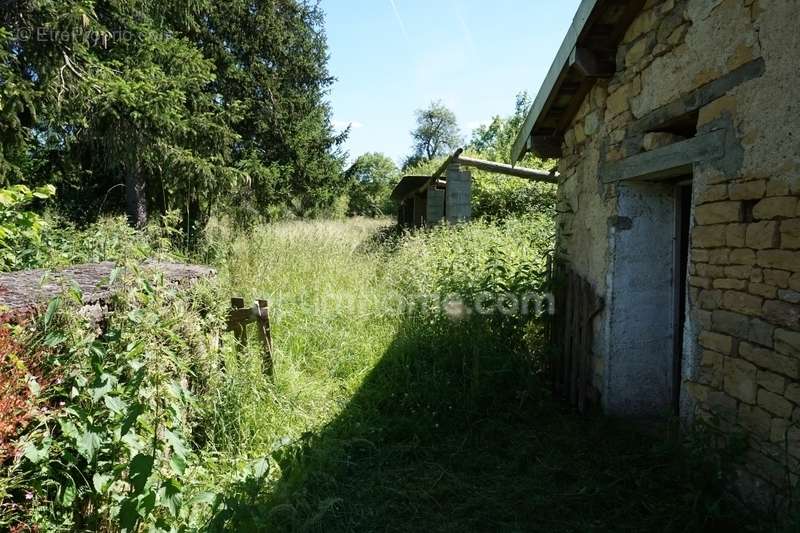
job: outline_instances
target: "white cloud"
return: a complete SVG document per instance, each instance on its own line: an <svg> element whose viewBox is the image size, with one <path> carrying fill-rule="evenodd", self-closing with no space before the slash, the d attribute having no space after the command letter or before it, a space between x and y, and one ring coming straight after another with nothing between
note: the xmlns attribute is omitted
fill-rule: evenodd
<svg viewBox="0 0 800 533"><path fill-rule="evenodd" d="M364 124L358 121L346 121L334 120L332 123L333 127L338 130L344 130L349 126L353 130L359 129L364 127Z"/></svg>

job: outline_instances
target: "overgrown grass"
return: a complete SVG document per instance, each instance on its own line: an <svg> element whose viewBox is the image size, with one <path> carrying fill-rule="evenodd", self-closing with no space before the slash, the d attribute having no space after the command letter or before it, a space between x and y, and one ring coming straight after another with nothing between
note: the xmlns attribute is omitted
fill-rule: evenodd
<svg viewBox="0 0 800 533"><path fill-rule="evenodd" d="M278 350L275 382L269 383L246 371L229 386L229 406L239 405L235 432L226 433L230 454L245 450L270 456L274 462L270 483L260 484L244 479L232 486L224 511L217 514L211 529L281 531L513 531L698 530L715 527L745 527L748 522L720 498L719 470L709 464L702 445L685 454L674 440L649 438L627 425L596 417L580 417L550 398L538 372L543 354L538 330L527 319L499 314L483 317L441 313L434 307L417 307L415 312L396 313L397 305L420 293L457 294L466 302L482 291L519 291L539 288L543 257L549 245L551 228L545 219L512 220L496 224L481 222L375 242L376 222L361 220L345 222L295 222L261 228L242 236L227 235L221 227L212 242L223 243L222 280L235 294L270 298L275 313L274 330Z"/></svg>
<svg viewBox="0 0 800 533"><path fill-rule="evenodd" d="M58 342L63 354L74 354L76 346L92 355L92 368L119 374L120 399L139 394L126 383L126 371L113 365L139 358L130 323L145 317L152 322L144 339L150 361L165 357L176 364L168 378L191 390L191 397L174 403L189 414L169 421L189 444L185 467L172 465L169 441L157 449L164 467L150 479L174 479L186 494L180 500L157 494L159 523L142 519L141 524L215 531L511 531L700 530L716 527L757 528L751 520L720 498L720 468L708 462L704 441L684 452L673 439L647 437L628 426L598 417L580 417L550 398L539 372L546 351L537 320L501 307L486 315L468 312L485 293L520 294L543 289L543 259L550 246L552 227L547 219L535 217L441 228L412 235L392 234L381 220L293 222L262 226L242 234L217 221L209 229L203 258L220 269L216 285L172 302L143 281L136 281L110 322L117 336ZM263 375L258 344L234 351L229 336L220 350L211 339L227 296L270 299L276 352L275 378ZM38 479L21 458L0 486L17 499L26 492L26 478ZM127 470L113 470L118 489L127 491ZM100 437L114 443L114 428L102 427ZM162 399L152 398L157 409L144 420L157 419ZM109 410L99 410L118 425L124 420ZM148 421L139 431L161 438ZM33 502L54 505L45 492ZM91 388L82 408L92 411ZM198 341L182 341L186 327ZM113 510L113 497L96 500ZM89 373L93 371L84 363L71 367ZM70 449L56 431L51 437ZM71 408L72 397L57 397ZM90 481L86 497L95 502ZM118 529L107 521L104 530Z"/></svg>

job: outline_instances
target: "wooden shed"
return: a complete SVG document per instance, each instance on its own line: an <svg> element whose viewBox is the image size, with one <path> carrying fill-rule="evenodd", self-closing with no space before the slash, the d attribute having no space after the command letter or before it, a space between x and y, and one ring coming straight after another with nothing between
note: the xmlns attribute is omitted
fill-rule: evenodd
<svg viewBox="0 0 800 533"><path fill-rule="evenodd" d="M515 166L472 158L463 155L463 149L459 149L447 159L435 173L430 176L405 176L396 186L390 198L399 204L398 215L398 225L405 227L423 227L443 222L456 223L470 220L472 216L472 208L471 204L473 177L465 168L475 168L496 174L520 177L534 181L553 183L557 182L557 173Z"/></svg>

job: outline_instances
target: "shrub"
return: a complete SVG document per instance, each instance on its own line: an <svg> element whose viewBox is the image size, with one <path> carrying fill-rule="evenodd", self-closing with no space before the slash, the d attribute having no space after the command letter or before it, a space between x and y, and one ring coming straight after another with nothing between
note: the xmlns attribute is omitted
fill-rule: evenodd
<svg viewBox="0 0 800 533"><path fill-rule="evenodd" d="M81 229L54 214L39 215L30 214L36 221L36 236L26 239L17 239L7 247L9 256L13 256L13 260L0 265L0 271L35 268L54 268L93 262L143 260L150 258L175 259L182 257L183 232L176 229L177 215L172 212L153 221L142 230L136 230L129 225L125 217L105 217Z"/></svg>
<svg viewBox="0 0 800 533"><path fill-rule="evenodd" d="M479 171L473 171L473 196L472 200L473 214L474 218L500 219L531 214L538 214L554 218L556 201L556 187L550 184L533 182L520 178L494 175Z"/></svg>
<svg viewBox="0 0 800 533"><path fill-rule="evenodd" d="M212 332L219 331L223 313L201 286L183 293L144 273L124 278L124 290L114 297L106 323L99 325L79 309L79 294L67 294L51 303L47 312L33 324L25 343L30 354L43 350L47 355L42 365L60 377L37 393L36 402L40 407L20 440L21 454L12 459L8 469L22 475L24 489L6 493L3 504L17 504L18 523L34 523L45 529L118 530L135 531L141 524L166 530L202 519L203 511L216 495L204 493L193 481L203 478L197 429L199 417L196 403L221 362Z"/></svg>
<svg viewBox="0 0 800 533"><path fill-rule="evenodd" d="M36 410L36 398L45 384L41 372L42 353L27 353L25 348L13 339L10 327L4 326L0 328L0 464L13 456L17 450L15 446L16 438L32 419Z"/></svg>
<svg viewBox="0 0 800 533"><path fill-rule="evenodd" d="M5 189L0 189L0 270L6 270L26 266L29 261L30 252L39 244L41 235L44 225L42 218L35 212L25 209L37 199L44 200L52 197L55 193L55 188L51 185L44 186L33 190L24 185L16 185Z"/></svg>

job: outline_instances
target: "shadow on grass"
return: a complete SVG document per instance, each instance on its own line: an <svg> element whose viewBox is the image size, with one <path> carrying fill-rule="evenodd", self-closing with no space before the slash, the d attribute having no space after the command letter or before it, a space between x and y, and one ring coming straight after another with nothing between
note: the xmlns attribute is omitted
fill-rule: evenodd
<svg viewBox="0 0 800 533"><path fill-rule="evenodd" d="M672 443L653 439L602 417L580 417L552 399L537 378L535 362L510 349L503 351L503 334L493 334L484 323L437 324L409 322L339 417L326 428L274 454L283 475L278 483L267 490L254 480L233 491L226 510L219 514L210 529L240 531L600 531L679 531L743 527L739 517L728 515L719 500L712 469L682 453Z"/></svg>

